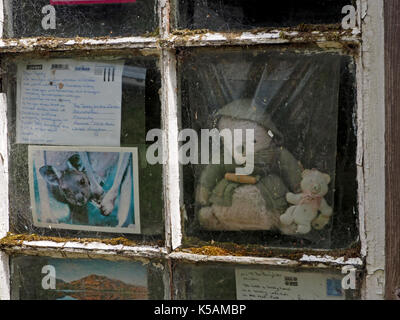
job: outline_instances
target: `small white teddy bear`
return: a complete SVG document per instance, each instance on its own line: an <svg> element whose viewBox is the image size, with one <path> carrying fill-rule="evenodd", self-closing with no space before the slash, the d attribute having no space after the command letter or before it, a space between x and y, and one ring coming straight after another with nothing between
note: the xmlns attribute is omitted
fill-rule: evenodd
<svg viewBox="0 0 400 320"><path fill-rule="evenodd" d="M324 198L328 191L328 186L331 180L329 175L322 173L315 169L311 170L305 170L302 175L303 178L301 184L302 193L299 194L287 193L286 198L289 203L295 205L288 208L284 214L280 216L280 220L283 225L289 226L294 224L297 225L296 233L301 234L308 234L311 230L311 224L316 230L321 230L328 223L333 211L331 207L327 203ZM318 216L318 211L321 214Z"/></svg>

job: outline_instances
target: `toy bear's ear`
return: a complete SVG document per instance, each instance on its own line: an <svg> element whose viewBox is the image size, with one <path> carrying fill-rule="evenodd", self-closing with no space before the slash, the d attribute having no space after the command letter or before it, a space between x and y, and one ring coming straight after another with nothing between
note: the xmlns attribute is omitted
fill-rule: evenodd
<svg viewBox="0 0 400 320"><path fill-rule="evenodd" d="M323 178L324 178L327 184L329 184L331 181L331 179L329 175L327 174L323 174Z"/></svg>
<svg viewBox="0 0 400 320"><path fill-rule="evenodd" d="M307 169L303 171L302 174L302 178L304 178L309 175L312 171Z"/></svg>

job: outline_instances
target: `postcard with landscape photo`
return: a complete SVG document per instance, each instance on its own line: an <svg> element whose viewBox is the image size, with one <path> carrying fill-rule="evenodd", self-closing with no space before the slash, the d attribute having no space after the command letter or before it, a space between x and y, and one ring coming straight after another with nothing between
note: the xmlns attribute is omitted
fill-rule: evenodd
<svg viewBox="0 0 400 320"><path fill-rule="evenodd" d="M146 267L139 262L98 260L78 259L74 260L54 259L49 259L48 264L54 267L56 275L56 289L52 290L46 290L49 296L57 300L144 300L148 299L148 294L147 271Z"/></svg>

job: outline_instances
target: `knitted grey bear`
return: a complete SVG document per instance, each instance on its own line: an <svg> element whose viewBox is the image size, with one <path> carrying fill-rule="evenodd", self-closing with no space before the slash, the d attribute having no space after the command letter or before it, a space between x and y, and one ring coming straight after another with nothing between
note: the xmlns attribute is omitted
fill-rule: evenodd
<svg viewBox="0 0 400 320"><path fill-rule="evenodd" d="M239 176L235 174L236 170L239 166L240 161L235 159L235 152L232 156L235 160L233 164L207 165L202 172L196 190L196 199L199 209L197 214L200 225L206 230L223 231L256 230L272 230L277 229L286 234L296 234L296 226L288 226L281 223L280 216L289 207L285 197L288 192L301 192L300 185L302 178L303 167L286 148L280 145L283 139L281 134L273 123L269 115L253 106L251 99L242 99L233 102L223 107L217 114L219 119L217 125L220 132L225 129L231 130L233 135L233 129L254 129L254 152L251 156L254 160L254 172L248 176Z"/></svg>

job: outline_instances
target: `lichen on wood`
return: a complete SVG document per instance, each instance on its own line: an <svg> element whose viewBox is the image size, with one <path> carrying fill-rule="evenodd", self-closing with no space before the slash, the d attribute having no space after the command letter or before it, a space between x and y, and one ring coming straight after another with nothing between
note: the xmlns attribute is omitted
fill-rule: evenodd
<svg viewBox="0 0 400 320"><path fill-rule="evenodd" d="M260 245L243 245L232 243L221 243L213 241L209 242L201 241L195 238L186 238L183 247L177 251L210 256L234 256L241 257L245 256L267 258L281 258L299 261L304 255L313 255L324 256L326 255L335 258L344 258L345 261L352 258L360 258L361 254L361 248L359 243L356 243L347 249L325 250L302 249L276 248L270 248Z"/></svg>
<svg viewBox="0 0 400 320"><path fill-rule="evenodd" d="M138 242L126 239L122 237L116 238L107 239L97 238L69 238L57 237L41 236L34 234L14 234L9 232L6 237L0 239L0 249L6 247L18 245L22 245L24 242L41 241L49 241L57 243L63 243L72 242L84 244L93 243L93 242L116 246L116 245L120 245L132 247L139 246L145 246L143 245L161 247L164 245L163 241L151 242Z"/></svg>

